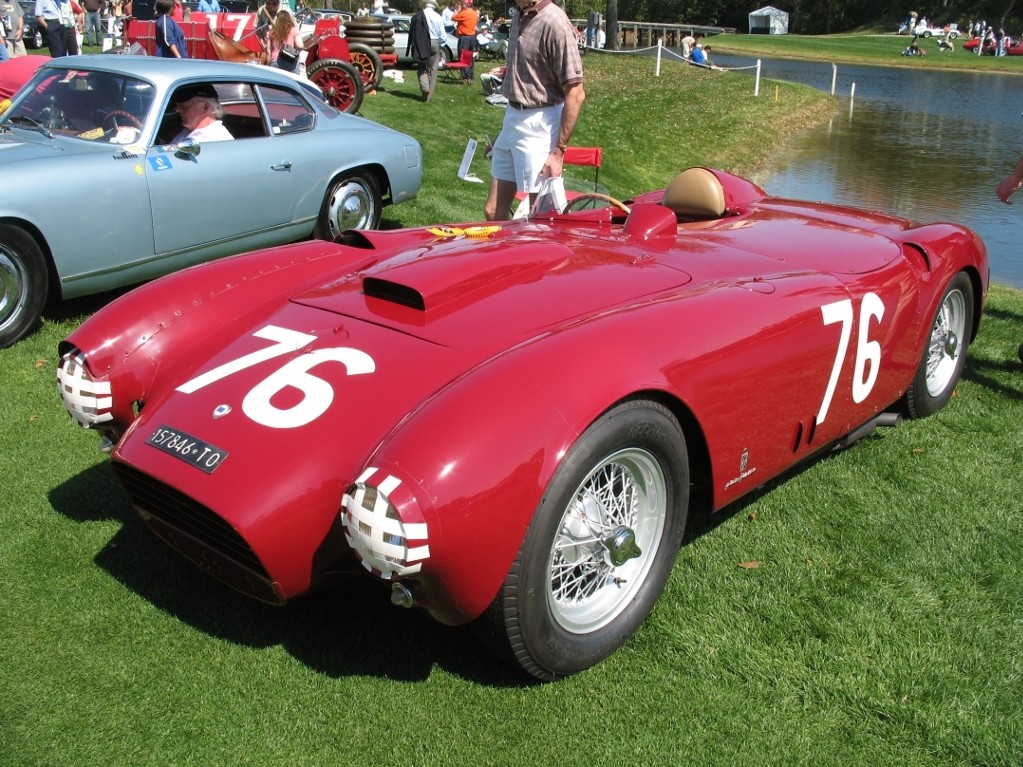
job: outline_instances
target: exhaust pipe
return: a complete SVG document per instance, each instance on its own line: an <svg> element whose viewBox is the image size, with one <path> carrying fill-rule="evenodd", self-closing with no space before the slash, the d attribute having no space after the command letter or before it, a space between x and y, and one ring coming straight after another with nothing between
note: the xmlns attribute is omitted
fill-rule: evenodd
<svg viewBox="0 0 1023 767"><path fill-rule="evenodd" d="M901 425L902 415L898 413L892 413L886 412L878 415L874 418L856 429L837 441L833 449L836 451L844 449L874 432L877 427L896 427Z"/></svg>

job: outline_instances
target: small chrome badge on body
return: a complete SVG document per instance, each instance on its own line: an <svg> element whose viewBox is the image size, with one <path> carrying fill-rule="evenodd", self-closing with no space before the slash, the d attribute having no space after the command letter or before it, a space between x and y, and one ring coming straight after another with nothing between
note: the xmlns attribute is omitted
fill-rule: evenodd
<svg viewBox="0 0 1023 767"><path fill-rule="evenodd" d="M229 414L232 410L230 406L226 404L219 404L214 410L212 415L215 419L223 417Z"/></svg>

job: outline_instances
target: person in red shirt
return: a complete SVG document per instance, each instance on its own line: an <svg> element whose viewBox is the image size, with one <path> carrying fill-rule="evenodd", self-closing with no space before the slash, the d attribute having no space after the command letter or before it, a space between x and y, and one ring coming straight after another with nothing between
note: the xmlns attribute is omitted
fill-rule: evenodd
<svg viewBox="0 0 1023 767"><path fill-rule="evenodd" d="M473 0L454 0L452 6L456 9L451 19L455 24L455 34L458 40L458 53L460 59L464 50L470 50L474 55L477 48L477 29L479 14L472 6ZM468 68L462 70L462 84L472 85L474 81L474 67L471 63Z"/></svg>

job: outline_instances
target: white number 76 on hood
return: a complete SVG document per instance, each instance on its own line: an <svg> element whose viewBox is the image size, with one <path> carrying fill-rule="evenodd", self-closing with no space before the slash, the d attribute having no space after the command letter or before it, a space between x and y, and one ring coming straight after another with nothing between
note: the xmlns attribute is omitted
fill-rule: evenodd
<svg viewBox="0 0 1023 767"><path fill-rule="evenodd" d="M333 402L334 390L330 383L312 374L311 369L326 362L337 362L344 365L348 376L375 372L375 362L367 353L348 347L317 348L293 358L254 386L245 396L242 403L242 410L252 420L267 427L283 429L304 426L322 415ZM231 375L268 360L299 350L316 340L316 336L270 325L253 332L254 336L276 343L223 364L177 387L178 392L190 394ZM302 400L287 408L280 408L272 404L273 397L287 387L295 388L303 394Z"/></svg>

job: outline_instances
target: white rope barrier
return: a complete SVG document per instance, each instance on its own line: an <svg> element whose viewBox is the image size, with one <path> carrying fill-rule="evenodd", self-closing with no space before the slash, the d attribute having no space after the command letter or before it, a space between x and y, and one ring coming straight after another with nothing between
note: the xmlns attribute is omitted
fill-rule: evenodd
<svg viewBox="0 0 1023 767"><path fill-rule="evenodd" d="M749 70L755 70L754 96L759 96L761 68L761 60L757 60L756 64L742 67L723 67L707 63L699 63L686 58L672 50L664 47L662 41L658 40L656 46L625 50L607 50L588 45L581 46L588 50L593 50L605 54L616 54L635 55L656 50L655 77L660 77L662 56L666 54L680 62L696 67L721 72L735 72Z"/></svg>

